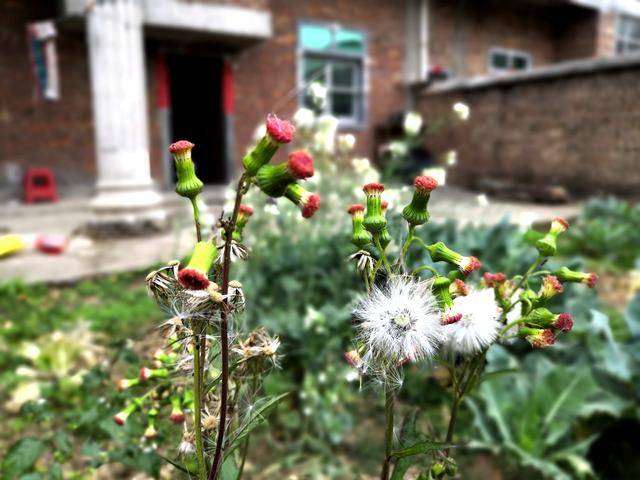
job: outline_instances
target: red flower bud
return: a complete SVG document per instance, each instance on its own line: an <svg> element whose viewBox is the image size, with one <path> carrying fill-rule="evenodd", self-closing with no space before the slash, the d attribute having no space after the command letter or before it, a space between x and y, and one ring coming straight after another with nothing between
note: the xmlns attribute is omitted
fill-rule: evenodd
<svg viewBox="0 0 640 480"><path fill-rule="evenodd" d="M288 158L288 169L295 178L300 180L309 178L314 175L314 168L313 159L309 153L303 150L299 150L291 153Z"/></svg>
<svg viewBox="0 0 640 480"><path fill-rule="evenodd" d="M268 135L275 141L280 144L290 143L292 140L295 132L295 128L292 123L280 119L274 114L268 114L266 126Z"/></svg>
<svg viewBox="0 0 640 480"><path fill-rule="evenodd" d="M429 193L438 187L438 183L436 179L430 176L422 175L424 176L419 176L415 178L413 184L416 189L425 193Z"/></svg>

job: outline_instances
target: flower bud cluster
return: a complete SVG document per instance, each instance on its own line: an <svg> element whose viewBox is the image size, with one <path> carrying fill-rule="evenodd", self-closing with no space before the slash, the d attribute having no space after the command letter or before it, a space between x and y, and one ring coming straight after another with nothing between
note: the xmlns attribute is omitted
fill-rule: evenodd
<svg viewBox="0 0 640 480"><path fill-rule="evenodd" d="M298 150L290 153L286 162L275 165L269 163L281 145L290 143L293 139L295 132L295 127L289 122L271 114L267 119L265 135L251 151L244 157L243 162L246 176L254 182L262 192L273 198L286 197L299 208L304 218L311 218L320 206L320 196L308 191L297 182L311 178L314 174L313 157L306 150Z"/></svg>

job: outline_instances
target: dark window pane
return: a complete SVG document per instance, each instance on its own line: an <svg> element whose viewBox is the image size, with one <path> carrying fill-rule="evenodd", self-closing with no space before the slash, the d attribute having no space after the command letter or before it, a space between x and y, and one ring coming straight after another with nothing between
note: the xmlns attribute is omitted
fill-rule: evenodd
<svg viewBox="0 0 640 480"><path fill-rule="evenodd" d="M364 36L362 32L352 30L342 29L337 31L335 37L337 50L347 53L352 53L354 54L363 53L364 49Z"/></svg>
<svg viewBox="0 0 640 480"><path fill-rule="evenodd" d="M500 52L492 52L491 57L491 66L496 69L509 69L509 62L507 54Z"/></svg>
<svg viewBox="0 0 640 480"><path fill-rule="evenodd" d="M640 43L631 42L626 45L626 51L629 52L635 52L640 51Z"/></svg>
<svg viewBox="0 0 640 480"><path fill-rule="evenodd" d="M318 81L324 84L326 83L325 72L325 67L326 61L319 59L306 57L303 59L304 65L304 78L305 82Z"/></svg>
<svg viewBox="0 0 640 480"><path fill-rule="evenodd" d="M331 30L327 27L316 25L302 25L299 30L299 41L302 46L307 49L322 50L328 49L331 45Z"/></svg>
<svg viewBox="0 0 640 480"><path fill-rule="evenodd" d="M513 57L513 68L516 70L526 70L528 67L528 58L524 56L518 55L517 55Z"/></svg>
<svg viewBox="0 0 640 480"><path fill-rule="evenodd" d="M334 62L332 66L332 85L340 87L354 87L356 82L355 75L355 67L357 66L352 63L342 62Z"/></svg>
<svg viewBox="0 0 640 480"><path fill-rule="evenodd" d="M355 98L352 94L333 93L332 96L332 113L337 116L342 117L350 117L354 116L355 106Z"/></svg>

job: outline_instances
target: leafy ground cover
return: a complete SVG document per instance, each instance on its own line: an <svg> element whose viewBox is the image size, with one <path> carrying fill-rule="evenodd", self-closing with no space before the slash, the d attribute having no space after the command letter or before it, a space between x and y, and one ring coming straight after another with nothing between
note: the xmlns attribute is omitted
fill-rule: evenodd
<svg viewBox="0 0 640 480"><path fill-rule="evenodd" d="M118 428L110 417L121 408L126 395L115 390L113 379L135 375L142 359L149 358L159 342L155 329L162 317L145 292L144 272L132 272L64 286L5 284L0 286L0 408L6 423L0 434L2 478L38 479L79 478L130 478L140 471L157 478L164 463L160 456L179 443L180 427L159 423L165 437L176 439L162 449L141 439L145 425L134 420ZM570 286L559 309L574 311L576 335L543 352L528 353L506 345L490 359L489 371L502 372L483 385L461 412L461 424L467 425L462 438L469 438L462 467L472 479L480 458L490 458L493 470L508 478L563 478L569 467L586 478L638 478L638 404L640 400L640 303L598 298L592 290ZM247 322L264 325L283 340L283 368L267 378L266 394L292 393L271 419L272 429L262 431L247 469L250 478L269 478L294 471L301 478L358 478L356 472L375 475L382 434L371 427L380 424L380 418L367 418L363 405L377 402L368 385L360 392L357 375L341 360L350 336L350 301L358 289L348 261L348 238L330 215L322 224L305 225L284 214L275 228L288 230L291 235L272 235L267 227L259 238L249 240L254 250L249 265L237 274L253 302ZM587 265L623 278L640 257L640 243L626 240L636 229L639 207L613 200L590 203L571 229L572 240L562 253L576 269ZM486 270L510 272L531 261L520 230L507 224L459 229L451 221L424 228L424 242L437 237L458 250L485 253L482 259ZM406 392L401 400L408 425L415 420L424 431L441 429L448 415L443 394L447 379L438 368L410 365L406 371ZM416 405L433 407L429 416L412 417ZM519 411L519 398L534 398L529 411ZM381 404L374 414L383 417ZM521 374L507 373L516 366Z"/></svg>

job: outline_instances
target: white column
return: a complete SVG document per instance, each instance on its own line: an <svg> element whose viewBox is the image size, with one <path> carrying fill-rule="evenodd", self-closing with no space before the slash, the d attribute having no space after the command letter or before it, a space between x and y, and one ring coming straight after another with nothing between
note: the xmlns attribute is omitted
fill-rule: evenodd
<svg viewBox="0 0 640 480"><path fill-rule="evenodd" d="M154 187L150 173L147 110L141 0L97 0L87 13L87 26L97 163L97 192L91 204L98 221L112 222L162 219L164 214L161 208L161 197Z"/></svg>

